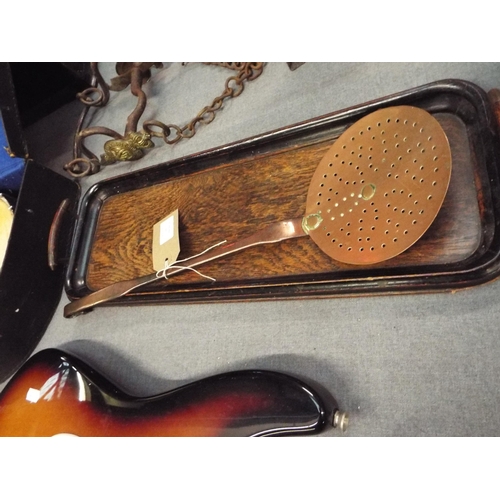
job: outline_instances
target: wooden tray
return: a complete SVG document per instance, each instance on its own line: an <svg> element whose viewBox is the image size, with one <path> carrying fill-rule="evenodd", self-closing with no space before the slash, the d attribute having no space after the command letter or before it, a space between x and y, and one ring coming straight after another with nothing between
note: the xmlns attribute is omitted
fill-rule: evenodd
<svg viewBox="0 0 500 500"><path fill-rule="evenodd" d="M320 159L343 131L357 120L379 108L403 104L421 107L431 113L440 123L448 136L452 152L453 169L449 190L442 208L432 226L416 244L398 257L370 267L341 264L325 256L308 237L253 248L204 265L199 271L216 279L213 283L192 272L186 272L143 288L113 302L114 304L191 302L200 301L319 297L342 295L450 290L478 284L495 278L500 272L500 236L497 228L500 206L499 153L496 123L486 95L481 89L466 81L444 80L269 133L96 184L85 197L74 238L72 260L68 268L66 290L70 298L78 298L112 283L152 273L151 249L153 225L175 209L179 208L181 252L179 259L190 257L223 240L236 241L277 220L286 220L303 215L309 182Z"/></svg>

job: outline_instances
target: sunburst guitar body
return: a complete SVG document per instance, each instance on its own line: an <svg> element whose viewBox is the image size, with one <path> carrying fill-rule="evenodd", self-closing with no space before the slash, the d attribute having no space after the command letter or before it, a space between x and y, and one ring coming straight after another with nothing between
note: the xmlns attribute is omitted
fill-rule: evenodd
<svg viewBox="0 0 500 500"><path fill-rule="evenodd" d="M230 372L210 377L155 396L135 397L126 393L78 358L57 349L47 349L37 353L14 375L0 396L0 436L54 436L58 435L97 436L258 436L320 433L331 421L338 409L335 400L327 394L323 394L295 377L271 371L251 370Z"/></svg>

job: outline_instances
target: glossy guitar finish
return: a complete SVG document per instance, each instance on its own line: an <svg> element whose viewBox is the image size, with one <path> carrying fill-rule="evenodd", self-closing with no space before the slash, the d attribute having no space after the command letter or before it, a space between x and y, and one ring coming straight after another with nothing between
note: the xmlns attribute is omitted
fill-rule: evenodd
<svg viewBox="0 0 500 500"><path fill-rule="evenodd" d="M82 361L57 349L47 349L34 355L11 380L0 396L0 436L52 436L60 434L71 434L79 436L254 436L317 433L324 429L338 408L333 398L329 401L301 381L291 376L269 371L239 371L213 376L156 396L148 397L134 397L125 393Z"/></svg>

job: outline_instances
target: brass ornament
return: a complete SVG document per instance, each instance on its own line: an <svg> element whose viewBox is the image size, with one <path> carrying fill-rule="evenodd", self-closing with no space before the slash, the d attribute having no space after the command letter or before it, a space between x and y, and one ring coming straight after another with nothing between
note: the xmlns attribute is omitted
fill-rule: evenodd
<svg viewBox="0 0 500 500"><path fill-rule="evenodd" d="M143 150L154 147L154 144L151 140L151 136L146 133L131 132L124 137L124 139L116 139L108 141L104 144L104 153L101 157L101 165L109 165L119 161L131 161L136 160L144 156Z"/></svg>

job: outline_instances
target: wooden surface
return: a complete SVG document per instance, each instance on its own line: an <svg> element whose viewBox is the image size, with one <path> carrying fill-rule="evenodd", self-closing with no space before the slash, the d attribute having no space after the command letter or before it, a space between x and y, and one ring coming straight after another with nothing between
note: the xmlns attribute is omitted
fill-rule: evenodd
<svg viewBox="0 0 500 500"><path fill-rule="evenodd" d="M298 217L304 214L307 192L311 178L320 160L333 143L331 139L319 143L294 147L222 165L155 185L110 196L104 203L100 212L87 274L87 287L95 290L116 282L153 272L151 253L153 225L174 210L179 208L181 252L179 259L194 255L223 240L235 241L260 229L270 222ZM267 279L284 278L290 281L325 273L334 280L336 276L369 276L371 268L407 267L410 274L417 272L419 266L440 265L461 262L473 255L481 242L482 220L474 169L465 126L455 115L442 113L435 115L448 136L452 152L453 168L449 190L441 210L431 227L415 245L401 255L383 263L369 267L346 265L334 261L320 251L309 237L248 249L241 253L204 265L201 271L217 280L217 285L234 284L245 286ZM169 281L169 291L188 284L207 285L207 280L192 272L184 272Z"/></svg>

